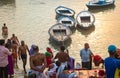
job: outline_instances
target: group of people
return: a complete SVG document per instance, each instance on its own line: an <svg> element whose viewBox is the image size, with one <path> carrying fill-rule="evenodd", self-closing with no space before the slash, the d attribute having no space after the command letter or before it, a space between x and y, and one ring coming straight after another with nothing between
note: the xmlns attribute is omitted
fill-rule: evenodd
<svg viewBox="0 0 120 78"><path fill-rule="evenodd" d="M25 73L27 73L26 68L27 58L27 54L29 54L30 58L29 56L30 65L30 69L28 72L28 78L57 78L76 78L78 77L76 73L74 71L70 72L69 70L82 69L91 70L92 68L92 62L96 65L94 66L99 66L101 63L103 68L104 66L105 72L105 76L103 77L109 78L113 78L120 77L118 72L116 72L116 70L119 71L120 67L120 49L118 48L114 45L109 45L108 48L109 57L103 59L99 54L95 55L90 48L89 44L87 43L84 44L84 48L80 50L81 63L82 67L76 66L75 68L75 59L69 55L69 51L64 46L60 46L60 50L55 56L54 53L53 54L52 49L49 47L46 48L46 52L44 53L40 53L39 51L39 47L36 45L31 45L31 48L29 49L26 43L22 40L20 42L15 34L12 34L12 37L8 39L7 38L7 43L4 39L0 39L0 78L8 78L8 75L10 75L10 78L13 78L14 74L14 68L17 67L18 69L18 65L17 63L18 59L22 59L23 65L24 74ZM6 24L4 24L4 25L2 28L3 31L2 31L4 35L8 35L8 29L6 26ZM44 74L45 69L47 69L47 70Z"/></svg>
<svg viewBox="0 0 120 78"><path fill-rule="evenodd" d="M84 68L90 70L92 69L92 60L95 65L95 66L99 66L102 62L102 68L103 66L105 70L104 74L104 77L99 77L102 78L119 78L120 76L120 49L118 48L114 45L109 45L108 48L108 52L109 56L104 59L98 55L94 55L91 50L90 51L89 44L87 43L84 44L85 47L80 51L80 55L82 60L81 65L82 63L82 68Z"/></svg>
<svg viewBox="0 0 120 78"><path fill-rule="evenodd" d="M23 63L24 72L27 73L26 70L25 66L27 61L27 49L29 53L29 51L28 47L22 39L21 43L19 43L19 41L16 35L15 37L15 34L12 34L12 37L6 41L4 39L0 39L0 62L1 60L0 65L0 77L4 78L8 78L8 75L10 75L10 78L13 78L14 74L14 68L18 68L18 63L17 65L18 57L20 58L18 59L22 59ZM6 67L7 69L8 70L5 69Z"/></svg>
<svg viewBox="0 0 120 78"><path fill-rule="evenodd" d="M54 76L54 78L58 77L59 78L76 78L77 76L75 72L69 73L68 69L69 70L74 68L72 67L74 63L74 59L72 60L71 60L69 55L67 50L67 52L65 52L65 47L63 46L60 47L60 52L58 52L54 57L52 51L48 46L46 49L47 53L46 51L44 55L44 53L39 53L39 49L38 46L34 46L33 50L34 54L31 56L30 57L30 70L28 76L28 78L50 78ZM47 68L49 69L45 72L46 76L45 76L43 72L44 72L45 68ZM69 62L72 61L71 63ZM71 65L72 65L71 67L70 65Z"/></svg>
<svg viewBox="0 0 120 78"><path fill-rule="evenodd" d="M49 77L52 76L52 73L58 74L57 73L59 70L59 74L58 76L63 76L61 75L60 74L61 74L64 69L64 66L66 71L68 68L67 64L68 63L69 65L69 69L73 69L74 67L74 59L71 57L69 57L68 50L66 51L68 52L64 52L65 48L66 47L62 46L60 47L61 51L62 52L60 52L54 57L53 53L51 49L52 48L47 47L46 50L47 51L43 54L44 53L39 53L39 47L36 45L31 45L31 49L28 48L28 47L23 40L20 43L16 35L14 34L12 34L12 37L7 39L8 40L4 39L0 39L0 62L1 60L0 65L0 77L4 78L8 78L9 75L11 77L9 78L13 78L14 76L14 68L17 67L18 69L18 65L17 63L18 59L22 59L23 65L24 74L25 73L27 73L26 69L25 65L26 67L27 59L27 54L29 54L30 58L30 71L28 71L29 75L27 76L30 78L47 78L45 77L51 78ZM69 78L67 77L71 78L76 74L74 73L71 74L69 73L64 77ZM46 72L46 76L43 73L43 71L46 69L44 68L48 68L48 72ZM3 35L7 35L9 34L5 34ZM57 61L54 59L58 59ZM60 67L61 69L58 68ZM66 64L65 62L67 62ZM72 61L72 65L71 63ZM64 72L66 73L68 72ZM61 70L62 68L62 71Z"/></svg>

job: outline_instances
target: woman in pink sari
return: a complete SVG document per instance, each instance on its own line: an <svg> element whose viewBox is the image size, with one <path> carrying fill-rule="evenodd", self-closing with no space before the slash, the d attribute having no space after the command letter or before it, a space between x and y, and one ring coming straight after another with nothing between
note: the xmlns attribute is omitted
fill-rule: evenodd
<svg viewBox="0 0 120 78"><path fill-rule="evenodd" d="M12 77L14 74L14 66L13 62L12 55L9 55L8 58L8 75L10 75L10 78L12 78ZM6 49L7 47L10 51L11 49L11 40L9 38L6 44Z"/></svg>
<svg viewBox="0 0 120 78"><path fill-rule="evenodd" d="M10 76L10 78L14 75L14 71L13 62L12 55L8 56L8 64L9 62L8 67L8 73Z"/></svg>

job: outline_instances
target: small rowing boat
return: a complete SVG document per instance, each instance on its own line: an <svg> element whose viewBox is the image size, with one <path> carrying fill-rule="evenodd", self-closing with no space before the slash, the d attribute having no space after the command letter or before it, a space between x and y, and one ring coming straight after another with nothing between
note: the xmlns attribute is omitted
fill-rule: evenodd
<svg viewBox="0 0 120 78"><path fill-rule="evenodd" d="M53 25L49 30L48 32L50 36L50 38L58 42L63 42L70 38L71 32L70 28L60 23L56 23L58 24Z"/></svg>
<svg viewBox="0 0 120 78"><path fill-rule="evenodd" d="M97 0L93 0L89 1L86 5L89 9L102 8L114 5L115 0L99 0L95 1Z"/></svg>
<svg viewBox="0 0 120 78"><path fill-rule="evenodd" d="M64 17L66 16L60 16L62 17L58 18L57 22L62 24L70 28L76 27L75 26L75 19L71 17L66 17L68 16Z"/></svg>
<svg viewBox="0 0 120 78"><path fill-rule="evenodd" d="M56 19L57 19L61 16L66 16L73 17L74 19L75 11L69 8L63 6L59 6L55 9L56 15Z"/></svg>
<svg viewBox="0 0 120 78"><path fill-rule="evenodd" d="M94 26L95 18L95 16L90 12L86 10L84 10L82 11L78 14L76 19L77 21L77 26L80 27L84 28L88 28L92 26Z"/></svg>

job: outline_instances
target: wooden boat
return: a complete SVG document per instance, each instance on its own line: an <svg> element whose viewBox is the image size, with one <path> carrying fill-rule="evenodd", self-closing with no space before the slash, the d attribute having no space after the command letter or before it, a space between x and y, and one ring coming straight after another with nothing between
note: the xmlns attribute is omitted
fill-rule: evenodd
<svg viewBox="0 0 120 78"><path fill-rule="evenodd" d="M115 5L111 5L111 6L104 7L104 8L93 9L89 9L87 10L93 13L104 12L108 12L114 10L116 6Z"/></svg>
<svg viewBox="0 0 120 78"><path fill-rule="evenodd" d="M94 26L95 18L95 16L90 12L85 10L83 11L82 11L78 14L76 19L77 21L77 26L80 27L84 28L88 28L92 26Z"/></svg>
<svg viewBox="0 0 120 78"><path fill-rule="evenodd" d="M49 31L48 32L50 36L50 38L51 38L56 41L59 42L63 42L70 38L71 32L70 28L66 26L62 25L64 24L58 23L54 25L49 29Z"/></svg>
<svg viewBox="0 0 120 78"><path fill-rule="evenodd" d="M59 6L55 9L56 15L56 19L60 17L61 16L69 16L74 18L75 12L75 11L69 8L63 6Z"/></svg>
<svg viewBox="0 0 120 78"><path fill-rule="evenodd" d="M89 9L100 8L106 7L114 5L115 0L97 0L99 1L91 0L93 1L89 1L86 5Z"/></svg>
<svg viewBox="0 0 120 78"><path fill-rule="evenodd" d="M66 26L71 28L75 27L75 19L71 17L66 17L68 16L64 17L66 16L60 16L62 17L58 18L57 22L62 24Z"/></svg>

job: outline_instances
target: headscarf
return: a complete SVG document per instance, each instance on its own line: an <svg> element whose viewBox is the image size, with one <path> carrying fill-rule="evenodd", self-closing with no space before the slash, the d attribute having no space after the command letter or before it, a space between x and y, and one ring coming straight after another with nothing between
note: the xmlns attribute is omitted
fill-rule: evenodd
<svg viewBox="0 0 120 78"><path fill-rule="evenodd" d="M35 45L33 44L32 43L30 50L30 55L33 55L34 53L33 49Z"/></svg>
<svg viewBox="0 0 120 78"><path fill-rule="evenodd" d="M98 63L103 59L98 55L94 55L93 60L98 62Z"/></svg>
<svg viewBox="0 0 120 78"><path fill-rule="evenodd" d="M51 48L48 47L46 48L47 52L52 53L52 52Z"/></svg>

